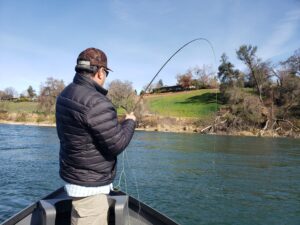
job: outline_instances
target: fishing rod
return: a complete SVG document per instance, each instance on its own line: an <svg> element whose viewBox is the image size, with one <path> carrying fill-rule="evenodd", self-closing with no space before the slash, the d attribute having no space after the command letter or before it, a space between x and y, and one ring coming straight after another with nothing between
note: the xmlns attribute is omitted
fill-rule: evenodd
<svg viewBox="0 0 300 225"><path fill-rule="evenodd" d="M134 107L132 111L134 112L142 99L144 94L146 93L151 85L154 81L155 79L161 71L175 55L188 45L196 41L206 41L209 45L213 53L214 57L215 65L216 63L216 59L215 52L213 46L209 40L205 38L201 38L201 37L192 40L186 43L182 46L174 53L168 59L161 67L158 71L154 76L147 86L144 91L140 96Z"/></svg>
<svg viewBox="0 0 300 225"><path fill-rule="evenodd" d="M145 92L141 94L138 100L135 104L133 109L132 112L135 112L136 109L142 99L143 96L148 90L151 85L162 70L175 55L188 45L196 41L206 41L209 45L213 53L215 64L216 66L216 59L215 52L213 46L209 40L205 38L196 38L186 43L182 46L170 56L167 60L161 67L151 80L147 86L144 91ZM122 154L123 156L122 160L123 162L122 166L122 170L119 177L119 181L117 187L116 185L115 190L119 190L121 187L121 181L124 175L125 188L127 189L126 175L125 170L125 153L126 155L126 159L128 163L127 153L127 149L125 149ZM139 192L138 183L136 179L136 176L134 176L136 188L137 189L138 201L139 199ZM141 208L140 202L139 200L139 204L138 219L139 217L139 216ZM123 105L119 106L127 111L127 110ZM216 97L217 99L217 94ZM214 148L215 150L215 145Z"/></svg>

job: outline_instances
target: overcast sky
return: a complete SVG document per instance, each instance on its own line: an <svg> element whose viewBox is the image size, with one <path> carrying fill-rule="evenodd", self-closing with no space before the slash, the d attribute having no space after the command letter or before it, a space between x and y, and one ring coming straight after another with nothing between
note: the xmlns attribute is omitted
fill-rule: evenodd
<svg viewBox="0 0 300 225"><path fill-rule="evenodd" d="M165 84L172 85L176 83L175 76L197 65L212 65L216 71L221 54L225 52L238 69L244 69L243 65L237 60L235 52L241 44L250 44L258 46L258 55L265 60L271 60L275 62L286 59L300 46L300 0L276 0L272 1L254 0L237 1L231 0L212 0L208 1L194 0L177 1L173 0L138 0L124 1L118 0L106 1L94 0L96 1L38 0L34 1L0 0L0 90L13 86L20 93L30 85L39 91L39 86L49 76L64 80L66 84L73 80L76 59L79 53L86 48L95 47L103 50L107 54L109 67L114 70L107 79L108 83L114 79L129 80L137 90L141 90L144 85L148 83L167 58L182 45L195 38L200 37L208 39L213 45L216 54L217 66L215 63L212 51L206 42L196 42L190 45L177 55L166 67L159 76Z"/></svg>

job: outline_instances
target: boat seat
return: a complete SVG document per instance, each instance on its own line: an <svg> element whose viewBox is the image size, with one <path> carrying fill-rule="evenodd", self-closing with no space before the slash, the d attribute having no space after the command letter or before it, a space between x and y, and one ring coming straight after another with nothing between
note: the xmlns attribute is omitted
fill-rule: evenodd
<svg viewBox="0 0 300 225"><path fill-rule="evenodd" d="M40 200L38 209L40 212L41 222L42 220L42 225L61 225L70 224L70 220L72 204L72 199L68 197L64 198L59 198ZM109 225L123 225L127 224L127 215L129 214L128 203L129 197L126 195L122 195L120 196L108 196L109 207Z"/></svg>

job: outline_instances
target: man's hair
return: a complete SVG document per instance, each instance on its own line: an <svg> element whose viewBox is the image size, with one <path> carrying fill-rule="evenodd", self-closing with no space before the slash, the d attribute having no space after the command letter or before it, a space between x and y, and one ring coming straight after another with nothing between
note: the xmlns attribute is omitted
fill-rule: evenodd
<svg viewBox="0 0 300 225"><path fill-rule="evenodd" d="M84 76L87 76L94 77L98 71L98 70L95 72L91 72L84 69L82 69L75 67L75 71L80 74Z"/></svg>

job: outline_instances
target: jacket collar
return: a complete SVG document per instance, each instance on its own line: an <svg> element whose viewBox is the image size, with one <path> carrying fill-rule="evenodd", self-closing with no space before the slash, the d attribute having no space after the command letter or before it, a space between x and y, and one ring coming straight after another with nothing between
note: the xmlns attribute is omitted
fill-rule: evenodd
<svg viewBox="0 0 300 225"><path fill-rule="evenodd" d="M73 82L79 85L85 86L96 90L102 94L106 96L108 91L102 87L90 78L87 76L79 74L81 73L76 73L74 77Z"/></svg>

